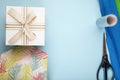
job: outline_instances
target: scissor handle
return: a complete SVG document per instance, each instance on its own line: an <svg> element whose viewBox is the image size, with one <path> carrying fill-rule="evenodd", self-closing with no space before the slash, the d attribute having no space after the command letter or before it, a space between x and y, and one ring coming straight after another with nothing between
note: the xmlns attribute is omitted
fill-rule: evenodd
<svg viewBox="0 0 120 80"><path fill-rule="evenodd" d="M97 71L97 75L96 76L97 80L99 80L99 74L101 67L101 65L100 65Z"/></svg>
<svg viewBox="0 0 120 80"><path fill-rule="evenodd" d="M114 80L115 77L113 68L110 64L110 67L112 71L112 76L111 80Z"/></svg>
<svg viewBox="0 0 120 80"><path fill-rule="evenodd" d="M108 74L107 73L108 69L111 69L112 73L112 75L111 80L114 80L114 74L113 67L111 65L108 67L103 67L100 65L97 71L97 75L96 76L97 80L101 80L99 78L100 69L103 69L101 68L105 69L104 74L104 76L105 80L108 80L107 77Z"/></svg>

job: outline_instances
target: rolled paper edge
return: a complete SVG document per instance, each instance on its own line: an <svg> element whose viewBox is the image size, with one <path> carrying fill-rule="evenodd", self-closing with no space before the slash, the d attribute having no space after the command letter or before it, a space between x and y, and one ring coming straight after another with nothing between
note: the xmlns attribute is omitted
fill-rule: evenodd
<svg viewBox="0 0 120 80"><path fill-rule="evenodd" d="M96 21L96 25L99 27L112 27L116 25L118 21L117 16L113 14L109 14L109 15L104 16L97 19ZM110 17L114 18L115 21L111 24L110 25L107 21L108 17Z"/></svg>
<svg viewBox="0 0 120 80"><path fill-rule="evenodd" d="M108 18L109 17L113 17L114 18L114 22L111 24L108 25L111 26L115 26L117 24L118 20L116 15L112 14L111 14L106 17Z"/></svg>

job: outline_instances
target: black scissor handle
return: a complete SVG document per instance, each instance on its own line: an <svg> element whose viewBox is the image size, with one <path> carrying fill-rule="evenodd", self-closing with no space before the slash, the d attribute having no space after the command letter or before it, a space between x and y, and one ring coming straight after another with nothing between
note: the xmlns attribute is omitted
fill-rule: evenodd
<svg viewBox="0 0 120 80"><path fill-rule="evenodd" d="M111 80L114 80L115 77L113 68L110 64L110 67L112 71L112 76Z"/></svg>
<svg viewBox="0 0 120 80"><path fill-rule="evenodd" d="M104 69L104 74L105 80L108 80L107 77L108 73L107 75L108 69L111 69L112 73L111 79L110 80L114 80L114 73L113 69L111 65L108 66L110 67L102 67L102 65L100 65L97 71L97 75L96 76L97 80L101 80L99 78L99 74L101 69Z"/></svg>
<svg viewBox="0 0 120 80"><path fill-rule="evenodd" d="M99 75L101 67L101 65L100 65L97 71L97 75L96 76L97 80L99 80Z"/></svg>

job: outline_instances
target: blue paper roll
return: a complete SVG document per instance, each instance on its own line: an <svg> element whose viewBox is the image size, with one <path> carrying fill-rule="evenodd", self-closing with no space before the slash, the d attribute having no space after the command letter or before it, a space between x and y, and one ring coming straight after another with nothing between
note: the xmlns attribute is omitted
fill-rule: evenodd
<svg viewBox="0 0 120 80"><path fill-rule="evenodd" d="M116 27L105 27L106 35L106 39L107 43L110 56L111 63L114 69L115 73L115 80L120 80L120 21L116 7L115 2L115 0L99 0L100 8L100 9L102 16L107 16L105 15L113 14L117 16L118 20L118 23L114 26Z"/></svg>

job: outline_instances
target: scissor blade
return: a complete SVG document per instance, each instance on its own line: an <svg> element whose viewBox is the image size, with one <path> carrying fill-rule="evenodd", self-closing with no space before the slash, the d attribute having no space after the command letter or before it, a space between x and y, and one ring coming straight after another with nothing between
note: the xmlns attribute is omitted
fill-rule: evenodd
<svg viewBox="0 0 120 80"><path fill-rule="evenodd" d="M105 33L103 33L103 55L107 55L106 44Z"/></svg>

